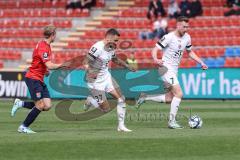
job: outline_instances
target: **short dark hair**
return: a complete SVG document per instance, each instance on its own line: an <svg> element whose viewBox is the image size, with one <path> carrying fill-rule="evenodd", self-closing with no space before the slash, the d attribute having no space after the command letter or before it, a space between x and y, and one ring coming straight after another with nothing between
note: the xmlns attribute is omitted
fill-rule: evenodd
<svg viewBox="0 0 240 160"><path fill-rule="evenodd" d="M177 18L177 22L187 22L188 24L189 20L188 18L184 16L181 16Z"/></svg>
<svg viewBox="0 0 240 160"><path fill-rule="evenodd" d="M108 32L105 33L105 37L109 35L115 35L120 36L120 34L116 29L112 28L106 31Z"/></svg>
<svg viewBox="0 0 240 160"><path fill-rule="evenodd" d="M53 25L49 25L45 27L44 28L43 34L45 38L49 38L51 35L56 34L56 27Z"/></svg>

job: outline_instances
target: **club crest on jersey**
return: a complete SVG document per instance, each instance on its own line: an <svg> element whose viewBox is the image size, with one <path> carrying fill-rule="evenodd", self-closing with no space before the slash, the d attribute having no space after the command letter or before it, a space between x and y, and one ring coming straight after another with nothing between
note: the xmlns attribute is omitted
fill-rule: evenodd
<svg viewBox="0 0 240 160"><path fill-rule="evenodd" d="M41 98L41 92L37 92L36 95L37 98Z"/></svg>
<svg viewBox="0 0 240 160"><path fill-rule="evenodd" d="M46 52L44 53L43 54L43 58L44 60L48 59L48 53Z"/></svg>

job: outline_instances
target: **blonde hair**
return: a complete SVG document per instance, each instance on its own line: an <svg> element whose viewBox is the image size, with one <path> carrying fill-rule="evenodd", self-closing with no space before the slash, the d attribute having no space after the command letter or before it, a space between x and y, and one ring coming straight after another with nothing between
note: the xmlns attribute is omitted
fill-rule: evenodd
<svg viewBox="0 0 240 160"><path fill-rule="evenodd" d="M53 25L49 25L45 27L44 26L43 36L46 38L48 38L52 35L56 34L56 27Z"/></svg>

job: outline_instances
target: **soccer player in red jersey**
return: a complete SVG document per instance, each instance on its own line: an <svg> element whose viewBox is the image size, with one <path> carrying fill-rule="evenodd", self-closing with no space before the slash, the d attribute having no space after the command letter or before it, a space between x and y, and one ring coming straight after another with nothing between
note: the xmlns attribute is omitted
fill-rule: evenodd
<svg viewBox="0 0 240 160"><path fill-rule="evenodd" d="M43 33L44 39L38 42L33 52L31 65L25 76L25 81L30 93L31 97L31 99L35 102L28 102L19 100L21 99L16 99L12 108L11 112L11 116L14 116L17 110L21 108L26 108L31 109L31 110L24 121L23 122L18 128L18 132L23 133L37 133L33 131L28 127L34 122L34 121L42 111L48 111L51 107L51 101L50 97L49 92L45 83L44 82L44 76L48 74L50 69L58 69L64 66L61 64L56 64L51 62L52 56L52 54L50 44L55 41L56 33L56 27L49 25L44 28Z"/></svg>

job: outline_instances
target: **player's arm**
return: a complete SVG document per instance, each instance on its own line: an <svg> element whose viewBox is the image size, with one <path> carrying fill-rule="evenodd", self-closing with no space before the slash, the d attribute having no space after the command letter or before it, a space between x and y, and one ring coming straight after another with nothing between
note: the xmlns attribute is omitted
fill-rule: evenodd
<svg viewBox="0 0 240 160"><path fill-rule="evenodd" d="M93 66L95 68L101 68L102 64L102 61L98 58L101 53L101 51L97 49L97 47L96 46L92 46L88 53L85 57L83 61L83 65L86 70L88 70L90 66Z"/></svg>
<svg viewBox="0 0 240 160"><path fill-rule="evenodd" d="M58 69L66 65L61 64L57 64L52 62L52 56L51 51L47 50L49 49L44 48L42 49L40 49L38 53L40 57L41 58L43 63L45 63L46 66L48 70Z"/></svg>
<svg viewBox="0 0 240 160"><path fill-rule="evenodd" d="M208 67L201 59L201 58L196 55L195 52L192 51L191 37L189 37L189 39L188 43L186 47L186 50L191 58L200 64L201 64L201 68L204 70L208 69Z"/></svg>
<svg viewBox="0 0 240 160"><path fill-rule="evenodd" d="M83 66L85 70L88 70L89 68L89 63L91 60L88 54L87 54L84 59L83 62Z"/></svg>
<svg viewBox="0 0 240 160"><path fill-rule="evenodd" d="M62 68L66 65L53 63L51 61L47 61L46 63L45 61L45 64L49 70L52 70Z"/></svg>
<svg viewBox="0 0 240 160"><path fill-rule="evenodd" d="M202 59L198 57L193 51L188 51L187 49L187 53L188 52L190 57L194 60L200 64L201 64L201 68L204 70L208 69L208 66L201 60Z"/></svg>
<svg viewBox="0 0 240 160"><path fill-rule="evenodd" d="M155 62L161 66L163 65L163 63L162 59L158 59L157 57L158 51L159 50L161 51L167 47L171 40L171 36L168 34L166 35L165 35L157 42L155 47L153 48L152 52L152 56Z"/></svg>
<svg viewBox="0 0 240 160"><path fill-rule="evenodd" d="M128 64L127 63L116 56L115 55L112 59L113 62L128 69L131 71L135 72L136 70L136 69Z"/></svg>
<svg viewBox="0 0 240 160"><path fill-rule="evenodd" d="M154 61L161 66L162 64L163 66L163 61L162 60L157 58L157 53L158 55L159 46L158 48L157 46L153 48L152 51L152 56Z"/></svg>
<svg viewBox="0 0 240 160"><path fill-rule="evenodd" d="M98 74L98 72L93 72L97 70L91 70L90 65L90 64L94 62L96 58L95 56L91 54L87 54L84 59L83 62L83 66L86 71L88 77L91 78L96 79Z"/></svg>

